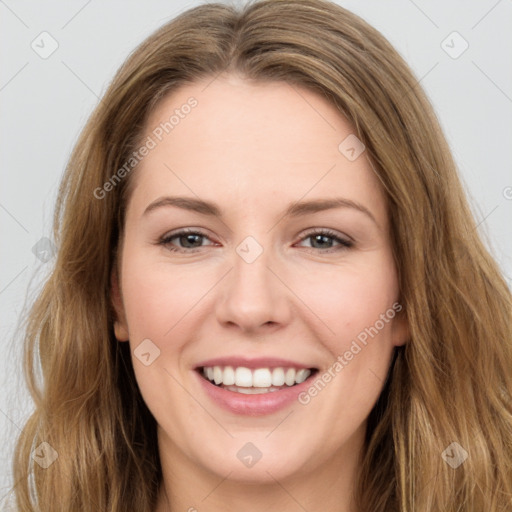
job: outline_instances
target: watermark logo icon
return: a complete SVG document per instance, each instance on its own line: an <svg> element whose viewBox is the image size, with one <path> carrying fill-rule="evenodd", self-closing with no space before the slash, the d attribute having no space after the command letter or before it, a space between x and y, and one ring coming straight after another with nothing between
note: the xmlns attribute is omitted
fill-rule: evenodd
<svg viewBox="0 0 512 512"><path fill-rule="evenodd" d="M339 144L338 149L348 160L352 162L356 160L365 150L365 146L359 138L355 134L350 134Z"/></svg>
<svg viewBox="0 0 512 512"><path fill-rule="evenodd" d="M160 355L160 350L151 340L147 338L142 341L134 350L134 355L146 366L151 365Z"/></svg>
<svg viewBox="0 0 512 512"><path fill-rule="evenodd" d="M31 43L31 47L34 52L38 54L41 59L47 59L58 49L59 45L57 41L51 34L46 31L42 31Z"/></svg>
<svg viewBox="0 0 512 512"><path fill-rule="evenodd" d="M32 459L44 469L47 469L58 457L58 453L48 442L43 442L35 448L31 454Z"/></svg>
<svg viewBox="0 0 512 512"><path fill-rule="evenodd" d="M251 442L247 442L237 453L237 457L246 467L251 468L260 460L262 456L262 452Z"/></svg>
<svg viewBox="0 0 512 512"><path fill-rule="evenodd" d="M252 263L261 255L263 251L263 247L258 243L254 237L248 236L237 246L236 251L242 258L247 263Z"/></svg>
<svg viewBox="0 0 512 512"><path fill-rule="evenodd" d="M453 442L443 451L441 455L444 461L454 469L458 468L468 457L468 453L461 445L456 442Z"/></svg>
<svg viewBox="0 0 512 512"><path fill-rule="evenodd" d="M54 256L56 252L56 248L52 241L46 237L42 237L32 248L32 252L41 262L46 263Z"/></svg>
<svg viewBox="0 0 512 512"><path fill-rule="evenodd" d="M452 31L441 43L441 48L453 59L458 59L469 47L469 43L465 40L461 34L456 31Z"/></svg>

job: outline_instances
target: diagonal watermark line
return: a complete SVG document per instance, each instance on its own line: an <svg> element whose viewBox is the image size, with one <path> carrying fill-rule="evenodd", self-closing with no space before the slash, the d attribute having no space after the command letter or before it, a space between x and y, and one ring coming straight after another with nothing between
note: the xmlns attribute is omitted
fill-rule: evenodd
<svg viewBox="0 0 512 512"><path fill-rule="evenodd" d="M434 69L439 65L439 61L438 61L418 80L416 82L411 88L411 90L414 90Z"/></svg>
<svg viewBox="0 0 512 512"><path fill-rule="evenodd" d="M476 225L475 228L476 229L484 222L485 222L488 217L499 207L499 204L497 205Z"/></svg>
<svg viewBox="0 0 512 512"><path fill-rule="evenodd" d="M494 80L490 77L473 61L471 61L476 68L496 87L510 102L512 102L512 98L511 98L498 86Z"/></svg>
<svg viewBox="0 0 512 512"><path fill-rule="evenodd" d="M371 368L368 369L379 381L384 382Z"/></svg>
<svg viewBox="0 0 512 512"><path fill-rule="evenodd" d="M4 0L0 0L0 3L4 5L26 28L30 28L12 9L6 4Z"/></svg>
<svg viewBox="0 0 512 512"><path fill-rule="evenodd" d="M29 232L14 216L1 204L0 203L0 208L1 208L18 224L26 233L30 233Z"/></svg>
<svg viewBox="0 0 512 512"><path fill-rule="evenodd" d="M98 95L95 91L90 88L77 74L63 61L61 59L62 64L82 83L98 100L100 99Z"/></svg>
<svg viewBox="0 0 512 512"><path fill-rule="evenodd" d="M170 331L188 314L189 314L192 309L221 281L233 268L232 266L211 288L192 306L163 336L167 336Z"/></svg>
<svg viewBox="0 0 512 512"><path fill-rule="evenodd" d="M178 385L201 407L230 437L234 438L234 437L216 418L198 401L196 397L194 397L192 393L191 393L164 367L164 371L172 378L173 378Z"/></svg>
<svg viewBox="0 0 512 512"><path fill-rule="evenodd" d="M188 188L192 194L193 194L198 198L199 198L198 194L193 191L189 185L185 183L183 179L176 174L171 168L171 167L164 162L163 161L164 166L171 172L175 175L174 176L182 182L184 186Z"/></svg>
<svg viewBox="0 0 512 512"><path fill-rule="evenodd" d="M11 423L21 432L23 432L23 429L12 420L1 408L0 411L9 421Z"/></svg>
<svg viewBox="0 0 512 512"><path fill-rule="evenodd" d="M206 89L207 88L225 71L223 70L222 70L214 76L206 85L201 91L202 92L204 92Z"/></svg>
<svg viewBox="0 0 512 512"><path fill-rule="evenodd" d="M296 204L297 204L317 185L320 181L324 179L327 174L333 170L336 166L336 164L334 164L318 181L311 186L309 190L304 193L295 203ZM283 220L284 216L283 216L266 232L268 233L278 224Z"/></svg>
<svg viewBox="0 0 512 512"><path fill-rule="evenodd" d="M29 63L28 61L9 79L1 88L0 86L0 91L1 91L17 76Z"/></svg>
<svg viewBox="0 0 512 512"><path fill-rule="evenodd" d="M316 313L291 289L271 268L270 268L267 264L267 267L281 282L285 286L305 305L321 322L325 325L330 332L334 335L336 334Z"/></svg>
<svg viewBox="0 0 512 512"><path fill-rule="evenodd" d="M25 266L7 285L1 290L0 289L0 294L1 294L17 279L28 267L29 266Z"/></svg>
<svg viewBox="0 0 512 512"><path fill-rule="evenodd" d="M439 28L439 26L434 22L432 18L425 13L413 0L409 0L409 2L415 6L436 28L440 29Z"/></svg>
<svg viewBox="0 0 512 512"><path fill-rule="evenodd" d="M266 470L267 474L269 474L280 487L296 502L299 507L306 512L308 512L306 508L287 490L268 470Z"/></svg>
<svg viewBox="0 0 512 512"><path fill-rule="evenodd" d="M498 0L495 5L488 10L475 24L471 29L473 29L481 23L496 7L500 4L502 0Z"/></svg>
<svg viewBox="0 0 512 512"><path fill-rule="evenodd" d="M195 195L198 199L201 199L199 195L194 191L192 189L188 184L186 184L184 180L179 176L164 162L164 166L171 172L173 173L176 178L180 180L183 185L189 189L191 193ZM227 230L231 233L232 231L227 224L226 224L219 218L218 220L225 226Z"/></svg>
<svg viewBox="0 0 512 512"><path fill-rule="evenodd" d="M71 18L61 27L61 31L63 29L86 7L92 0L88 0Z"/></svg>
<svg viewBox="0 0 512 512"><path fill-rule="evenodd" d="M12 502L6 501L14 496L14 489L18 488L22 482L26 480L30 473L26 472L23 476L19 478L15 484L11 487L9 487L7 493L2 495L0 498L0 506L9 505L11 507L6 509L2 508L1 510L8 510L12 511L15 510ZM5 488L2 489L5 490Z"/></svg>
<svg viewBox="0 0 512 512"><path fill-rule="evenodd" d="M295 410L291 410L290 413L285 416L278 424L264 437L267 438L289 417Z"/></svg>
<svg viewBox="0 0 512 512"><path fill-rule="evenodd" d="M287 83L306 103L324 120L335 132L336 130L332 124L312 105L296 88L291 85L291 83L287 82Z"/></svg>
<svg viewBox="0 0 512 512"><path fill-rule="evenodd" d="M224 481L226 481L233 471L230 471L219 483L219 484L214 487L201 501L205 501Z"/></svg>

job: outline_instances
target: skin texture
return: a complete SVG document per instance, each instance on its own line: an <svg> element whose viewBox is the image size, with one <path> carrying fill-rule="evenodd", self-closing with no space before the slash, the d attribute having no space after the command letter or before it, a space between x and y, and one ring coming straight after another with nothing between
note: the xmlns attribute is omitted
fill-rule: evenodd
<svg viewBox="0 0 512 512"><path fill-rule="evenodd" d="M301 510L354 511L350 498L368 416L383 387L395 346L405 343L409 332L403 315L394 316L307 406L296 403L276 413L257 417L237 415L220 408L204 394L193 369L202 360L220 356L268 356L290 358L325 372L363 330L374 324L399 298L397 274L392 252L385 197L365 153L351 162L337 148L354 129L331 104L315 93L282 82L257 83L232 75L223 76L183 87L165 97L148 119L145 137L193 95L199 104L143 159L136 170L133 194L128 205L118 270L113 274L113 296L118 318L114 326L117 340L130 343L135 373L142 395L158 424L158 441L164 476L156 511L176 510L223 511ZM353 208L337 208L293 218L283 218L285 207L297 201L341 197L363 204L376 220ZM171 194L215 202L224 214L221 219L167 205L142 215L149 203ZM177 237L165 246L157 244L164 235L189 226L206 234L187 247L187 239ZM150 339L161 354L147 367L132 353L144 339ZM264 251L250 264L236 252L238 244L251 235ZM249 441L261 451L263 457L249 469L235 455ZM311 228L330 229L343 239L354 241L350 249L331 238L319 241L307 236Z"/></svg>

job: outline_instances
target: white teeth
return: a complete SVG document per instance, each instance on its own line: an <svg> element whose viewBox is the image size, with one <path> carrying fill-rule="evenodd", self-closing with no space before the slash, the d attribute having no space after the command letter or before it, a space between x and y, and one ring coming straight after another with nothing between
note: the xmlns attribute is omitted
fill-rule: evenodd
<svg viewBox="0 0 512 512"><path fill-rule="evenodd" d="M296 373L295 369L291 368L290 368L286 370L285 381L286 385L290 386L294 385L295 381L295 377Z"/></svg>
<svg viewBox="0 0 512 512"><path fill-rule="evenodd" d="M213 375L215 384L220 384L223 380L223 372L221 368L217 366L216 365L213 369Z"/></svg>
<svg viewBox="0 0 512 512"><path fill-rule="evenodd" d="M259 368L254 370L244 367L238 367L234 368L230 366L223 367L219 366L203 367L203 375L209 380L218 385L222 385L229 388L230 385L235 391L238 388L248 388L239 392L252 394L255 393L272 392L285 385L290 386L304 382L311 375L311 370L303 368L299 369L278 367L273 369L267 368Z"/></svg>
<svg viewBox="0 0 512 512"><path fill-rule="evenodd" d="M252 387L252 383L253 379L252 373L250 369L243 367L237 367L235 371L235 382L236 386L241 387Z"/></svg>
<svg viewBox="0 0 512 512"><path fill-rule="evenodd" d="M279 387L259 388L255 387L249 388L238 387L232 386L227 386L224 388L230 391L236 392L244 394L262 394L270 392L279 391Z"/></svg>
<svg viewBox="0 0 512 512"><path fill-rule="evenodd" d="M261 368L262 369L257 369L253 371L253 382L252 386L260 388L269 388L272 384L272 375L269 369Z"/></svg>
<svg viewBox="0 0 512 512"><path fill-rule="evenodd" d="M230 366L224 367L223 378L222 380L224 385L234 385L235 383L235 373L234 369Z"/></svg>
<svg viewBox="0 0 512 512"><path fill-rule="evenodd" d="M272 372L272 385L275 386L282 386L285 382L285 374L283 368L274 368Z"/></svg>
<svg viewBox="0 0 512 512"><path fill-rule="evenodd" d="M310 374L311 373L309 370L305 369L300 369L297 373L295 379L297 383L301 383L305 381Z"/></svg>

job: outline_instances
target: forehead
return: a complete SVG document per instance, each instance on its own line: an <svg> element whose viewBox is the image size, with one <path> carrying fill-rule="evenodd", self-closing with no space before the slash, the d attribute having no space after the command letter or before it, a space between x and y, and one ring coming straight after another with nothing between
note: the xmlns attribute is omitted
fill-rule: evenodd
<svg viewBox="0 0 512 512"><path fill-rule="evenodd" d="M134 177L134 201L139 208L161 195L183 193L216 202L244 205L261 204L262 199L275 199L276 205L288 203L307 195L307 199L346 196L357 201L369 203L376 217L385 218L385 201L377 179L364 152L354 160L349 159L344 151L347 139L353 147L354 128L333 105L320 95L303 88L283 82L254 82L231 75L224 75L216 78L185 85L169 94L161 101L148 118L142 140L153 140L154 146L138 165Z"/></svg>

